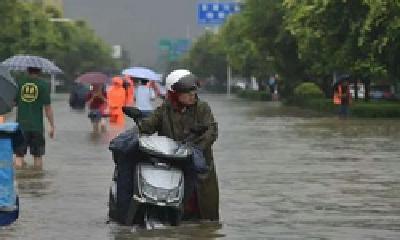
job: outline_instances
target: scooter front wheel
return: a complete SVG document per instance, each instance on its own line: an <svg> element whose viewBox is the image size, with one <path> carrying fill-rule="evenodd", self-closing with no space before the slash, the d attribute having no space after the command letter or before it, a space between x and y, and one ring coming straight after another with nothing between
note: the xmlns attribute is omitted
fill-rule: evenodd
<svg viewBox="0 0 400 240"><path fill-rule="evenodd" d="M144 227L148 230L152 230L156 228L156 226L159 221L157 221L156 214L156 210L154 207L148 206L145 209L143 223L144 223Z"/></svg>
<svg viewBox="0 0 400 240"><path fill-rule="evenodd" d="M182 219L183 213L182 209L170 209L168 213L168 219L171 226L176 226L180 225Z"/></svg>

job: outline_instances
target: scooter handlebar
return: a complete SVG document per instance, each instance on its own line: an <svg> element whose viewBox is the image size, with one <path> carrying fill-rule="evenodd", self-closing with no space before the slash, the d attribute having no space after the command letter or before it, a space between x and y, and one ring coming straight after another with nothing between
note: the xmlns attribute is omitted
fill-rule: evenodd
<svg viewBox="0 0 400 240"><path fill-rule="evenodd" d="M127 116L133 119L138 126L139 126L139 121L142 116L142 114L140 110L138 108L134 107L127 106L123 106L122 109L123 113Z"/></svg>

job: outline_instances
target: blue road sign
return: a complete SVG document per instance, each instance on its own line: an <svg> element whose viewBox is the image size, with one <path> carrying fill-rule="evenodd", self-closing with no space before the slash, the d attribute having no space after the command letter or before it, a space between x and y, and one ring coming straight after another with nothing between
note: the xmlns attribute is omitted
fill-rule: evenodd
<svg viewBox="0 0 400 240"><path fill-rule="evenodd" d="M198 6L198 23L200 24L213 25L218 25L223 24L227 17L232 14L240 12L241 8L241 3L237 2L230 2L216 3L209 2L205 3L199 3Z"/></svg>

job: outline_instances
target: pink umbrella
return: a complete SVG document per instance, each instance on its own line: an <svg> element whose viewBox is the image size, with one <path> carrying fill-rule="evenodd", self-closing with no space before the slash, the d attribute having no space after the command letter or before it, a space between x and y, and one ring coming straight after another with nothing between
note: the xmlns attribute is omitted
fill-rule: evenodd
<svg viewBox="0 0 400 240"><path fill-rule="evenodd" d="M107 75L100 72L89 72L79 76L75 81L80 83L93 84L104 84L108 81L109 77Z"/></svg>

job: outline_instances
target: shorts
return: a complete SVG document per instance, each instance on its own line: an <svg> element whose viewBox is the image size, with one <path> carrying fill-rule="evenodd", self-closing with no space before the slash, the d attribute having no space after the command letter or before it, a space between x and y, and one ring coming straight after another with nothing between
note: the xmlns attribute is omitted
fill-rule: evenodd
<svg viewBox="0 0 400 240"><path fill-rule="evenodd" d="M27 153L28 146L30 150L30 154L34 156L35 157L40 157L44 155L45 153L45 138L43 132L35 131L25 131L24 133L23 131L24 141L20 145L15 148L14 153L15 153L17 157L22 157L26 155Z"/></svg>

